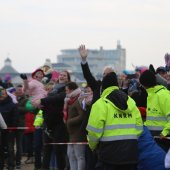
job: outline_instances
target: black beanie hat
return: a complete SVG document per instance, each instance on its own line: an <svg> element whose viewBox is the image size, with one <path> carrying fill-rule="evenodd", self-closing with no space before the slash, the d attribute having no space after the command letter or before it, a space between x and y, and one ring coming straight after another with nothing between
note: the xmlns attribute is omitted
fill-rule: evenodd
<svg viewBox="0 0 170 170"><path fill-rule="evenodd" d="M105 76L102 81L102 90L104 90L109 87L112 86L118 86L118 82L116 73L115 72L111 72Z"/></svg>
<svg viewBox="0 0 170 170"><path fill-rule="evenodd" d="M148 87L152 87L156 85L157 84L156 81L156 77L154 73L149 70L147 70L143 72L140 77L139 80L142 85Z"/></svg>

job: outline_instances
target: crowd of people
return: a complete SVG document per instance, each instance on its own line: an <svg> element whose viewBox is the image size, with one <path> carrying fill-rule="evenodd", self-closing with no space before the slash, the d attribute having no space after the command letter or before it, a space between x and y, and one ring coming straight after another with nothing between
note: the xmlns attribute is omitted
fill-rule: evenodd
<svg viewBox="0 0 170 170"><path fill-rule="evenodd" d="M170 54L165 54L165 66L161 66L155 69L151 63L148 67L136 67L134 75L125 71L121 74L117 74L113 66L106 66L103 70L103 76L101 80L96 80L91 72L87 61L88 57L88 51L84 45L80 45L79 50L83 75L87 83L82 85L72 81L70 74L67 70L59 72L52 69L50 63L46 63L42 66L34 71L30 78L25 74L19 75L24 82L14 87L11 82L7 82L0 81L0 170L7 169L11 170L18 169L22 169L21 163L28 164L34 164L34 170L122 170L164 170L170 168L170 138L170 90ZM26 160L22 159L25 154Z"/></svg>

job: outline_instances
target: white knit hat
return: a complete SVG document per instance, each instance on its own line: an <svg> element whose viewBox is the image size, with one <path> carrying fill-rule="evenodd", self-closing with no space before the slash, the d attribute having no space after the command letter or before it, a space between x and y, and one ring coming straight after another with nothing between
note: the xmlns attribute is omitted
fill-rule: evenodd
<svg viewBox="0 0 170 170"><path fill-rule="evenodd" d="M52 65L50 59L46 59L45 64L44 62L44 66L48 66L48 67L52 68Z"/></svg>

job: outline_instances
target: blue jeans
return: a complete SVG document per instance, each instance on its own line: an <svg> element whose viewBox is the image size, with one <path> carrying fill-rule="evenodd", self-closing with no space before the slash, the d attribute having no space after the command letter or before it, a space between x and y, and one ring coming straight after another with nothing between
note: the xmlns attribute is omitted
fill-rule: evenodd
<svg viewBox="0 0 170 170"><path fill-rule="evenodd" d="M74 144L72 145L68 145L67 155L68 155L70 166L70 170L85 170L85 163L86 165L85 158L85 145L78 145Z"/></svg>

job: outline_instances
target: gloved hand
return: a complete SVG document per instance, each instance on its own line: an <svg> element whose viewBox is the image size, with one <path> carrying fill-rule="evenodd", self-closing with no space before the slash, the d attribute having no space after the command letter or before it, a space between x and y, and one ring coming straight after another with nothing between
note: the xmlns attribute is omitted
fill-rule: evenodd
<svg viewBox="0 0 170 170"><path fill-rule="evenodd" d="M149 66L149 71L150 71L155 74L156 74L156 72L154 67L151 63Z"/></svg>
<svg viewBox="0 0 170 170"><path fill-rule="evenodd" d="M26 80L27 80L27 75L25 74L20 74L21 79Z"/></svg>

